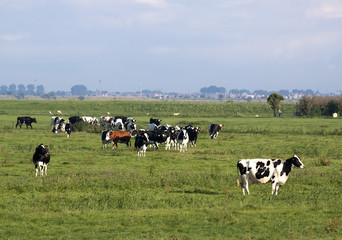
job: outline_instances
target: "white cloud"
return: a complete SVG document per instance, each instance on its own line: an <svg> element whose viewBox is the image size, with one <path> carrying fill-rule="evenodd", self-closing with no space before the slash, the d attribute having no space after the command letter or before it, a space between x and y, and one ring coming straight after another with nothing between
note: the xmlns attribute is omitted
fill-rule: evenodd
<svg viewBox="0 0 342 240"><path fill-rule="evenodd" d="M314 7L310 9L306 12L308 16L313 17L335 18L342 18L342 3L337 1L325 1L323 4L318 7Z"/></svg>
<svg viewBox="0 0 342 240"><path fill-rule="evenodd" d="M0 40L12 42L10 41L16 41L20 40L24 38L24 35L18 34L3 34L5 35L0 35Z"/></svg>
<svg viewBox="0 0 342 240"><path fill-rule="evenodd" d="M166 1L162 0L136 0L137 3L144 4L157 8L164 8L168 7L168 3Z"/></svg>

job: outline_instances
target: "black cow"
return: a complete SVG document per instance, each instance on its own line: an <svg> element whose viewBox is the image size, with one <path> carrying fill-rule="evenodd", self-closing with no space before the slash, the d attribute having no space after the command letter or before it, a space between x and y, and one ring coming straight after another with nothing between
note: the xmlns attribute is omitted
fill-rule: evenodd
<svg viewBox="0 0 342 240"><path fill-rule="evenodd" d="M17 117L16 129L19 124L20 128L21 128L22 125L25 124L28 129L28 126L30 126L32 130L32 126L31 123L37 123L36 118L26 117Z"/></svg>
<svg viewBox="0 0 342 240"><path fill-rule="evenodd" d="M74 124L78 122L83 122L83 119L81 117L77 116L71 116L73 117L69 117L69 120L71 124Z"/></svg>
<svg viewBox="0 0 342 240"><path fill-rule="evenodd" d="M48 148L48 146L43 146L45 145L41 144L36 148L34 155L33 156L33 162L35 166L35 172L36 172L35 176L37 177L38 173L38 166L40 170L40 175L43 176L44 168L45 170L45 175L47 175L47 166L50 161L50 154Z"/></svg>
<svg viewBox="0 0 342 240"><path fill-rule="evenodd" d="M209 127L209 134L212 140L214 138L216 139L220 130L222 130L222 129L224 125L220 124L221 125L215 124L211 124Z"/></svg>
<svg viewBox="0 0 342 240"><path fill-rule="evenodd" d="M157 125L158 127L160 125L162 120L153 118L150 118L150 123L153 123Z"/></svg>

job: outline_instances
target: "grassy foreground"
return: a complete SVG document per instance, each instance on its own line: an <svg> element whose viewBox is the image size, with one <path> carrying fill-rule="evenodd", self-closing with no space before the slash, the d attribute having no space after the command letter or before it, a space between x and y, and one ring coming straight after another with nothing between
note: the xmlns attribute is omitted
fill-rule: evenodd
<svg viewBox="0 0 342 240"><path fill-rule="evenodd" d="M264 104L234 104L184 103L92 102L70 101L65 102L45 101L0 101L0 239L337 239L341 239L342 197L342 149L342 119L305 119L292 118L294 105L285 105L284 118L273 118L268 106ZM202 128L196 148L189 148L187 154L175 151L164 151L163 146L158 150L148 149L145 158L139 157L133 147L127 149L123 144L116 150L102 150L99 131L74 132L70 139L64 134L52 134L49 127L51 117L47 111L61 110L65 118L74 115L102 116L109 112L113 115L123 115L135 117L139 128L146 128L150 116L162 118L162 123L185 125L190 123ZM287 183L279 189L279 196L271 196L271 184L251 185L251 196L242 196L240 188L236 186L236 161L241 158L288 158L295 154L299 155L306 166L304 170L294 169ZM48 145L52 156L47 177L34 177L34 167L31 160L36 146L41 143ZM16 116L36 116L38 123L31 129L15 129ZM208 139L207 126L212 122L224 124L224 129L216 140ZM173 112L181 112L179 117L172 116Z"/></svg>

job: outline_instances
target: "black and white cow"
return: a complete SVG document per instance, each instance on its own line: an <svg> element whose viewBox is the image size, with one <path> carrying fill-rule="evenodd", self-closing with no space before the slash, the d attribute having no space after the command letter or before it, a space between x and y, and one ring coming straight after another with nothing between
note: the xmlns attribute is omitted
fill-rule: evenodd
<svg viewBox="0 0 342 240"><path fill-rule="evenodd" d="M220 124L213 124L209 125L209 134L212 140L214 138L216 139L220 130L222 130L222 129L224 125Z"/></svg>
<svg viewBox="0 0 342 240"><path fill-rule="evenodd" d="M53 116L52 118L51 116L50 130L52 125L53 127L54 125L54 127L59 124L59 122L63 119L60 117Z"/></svg>
<svg viewBox="0 0 342 240"><path fill-rule="evenodd" d="M53 134L54 133L64 132L67 133L67 137L71 137L72 125L69 120L65 121L64 119L60 119L59 123L55 125L53 129L52 130Z"/></svg>
<svg viewBox="0 0 342 240"><path fill-rule="evenodd" d="M194 127L190 125L186 126L185 128L189 136L189 142L191 147L196 147L197 140L200 129L199 127Z"/></svg>
<svg viewBox="0 0 342 240"><path fill-rule="evenodd" d="M50 161L50 154L48 148L48 146L43 146L45 145L41 144L36 148L35 152L33 156L33 162L35 166L35 175L37 178L38 172L38 166L40 170L40 175L43 176L44 169L45 171L45 175L47 175L47 166Z"/></svg>
<svg viewBox="0 0 342 240"><path fill-rule="evenodd" d="M140 134L135 137L135 147L138 151L138 156L144 156L145 158L146 148L147 150L147 145L149 141L148 135L145 133L141 134Z"/></svg>
<svg viewBox="0 0 342 240"><path fill-rule="evenodd" d="M98 119L95 117L82 116L83 123L84 122L88 123L92 125L98 125L96 126L100 125Z"/></svg>
<svg viewBox="0 0 342 240"><path fill-rule="evenodd" d="M111 130L105 130L101 132L102 147L103 149L108 148L110 143L112 143L112 140L110 138L110 133L113 131Z"/></svg>
<svg viewBox="0 0 342 240"><path fill-rule="evenodd" d="M124 127L125 131L127 131L131 133L136 130L136 124L134 122L130 122L128 121L124 123Z"/></svg>
<svg viewBox="0 0 342 240"><path fill-rule="evenodd" d="M65 132L67 133L67 137L70 137L71 136L72 126L72 125L68 120L65 124Z"/></svg>
<svg viewBox="0 0 342 240"><path fill-rule="evenodd" d="M162 120L154 118L150 118L150 123L153 123L157 125L158 127L160 125Z"/></svg>
<svg viewBox="0 0 342 240"><path fill-rule="evenodd" d="M35 123L37 123L36 118L26 117L17 117L16 129L18 125L19 125L21 129L21 126L25 124L26 126L27 129L29 125L30 126L32 130L32 125L30 124Z"/></svg>
<svg viewBox="0 0 342 240"><path fill-rule="evenodd" d="M237 162L237 166L238 176L237 183L239 186L239 173L241 180L241 186L243 195L245 195L245 190L249 194L248 186L255 183L263 183L272 182L272 195L275 191L276 196L278 194L278 190L280 186L285 184L293 167L299 168L303 168L305 167L298 156L294 155L293 157L286 160L274 159L242 159Z"/></svg>
<svg viewBox="0 0 342 240"><path fill-rule="evenodd" d="M187 150L187 145L189 141L189 136L185 128L184 128L180 130L177 135L177 143L179 146L179 148L180 152L186 152Z"/></svg>

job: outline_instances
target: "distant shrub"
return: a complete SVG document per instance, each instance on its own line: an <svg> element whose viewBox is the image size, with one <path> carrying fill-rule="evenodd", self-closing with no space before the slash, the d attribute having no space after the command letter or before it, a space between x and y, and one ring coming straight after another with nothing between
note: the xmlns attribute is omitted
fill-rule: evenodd
<svg viewBox="0 0 342 240"><path fill-rule="evenodd" d="M72 127L73 131L78 132L86 132L95 133L99 133L104 129L100 126L92 125L88 123L84 122L78 122L72 125Z"/></svg>
<svg viewBox="0 0 342 240"><path fill-rule="evenodd" d="M298 107L299 115L302 116L322 116L320 115L327 116L331 116L335 113L341 114L342 112L342 97L334 97L326 96L322 97L316 96L311 97L309 96L302 96L300 100L299 99Z"/></svg>

